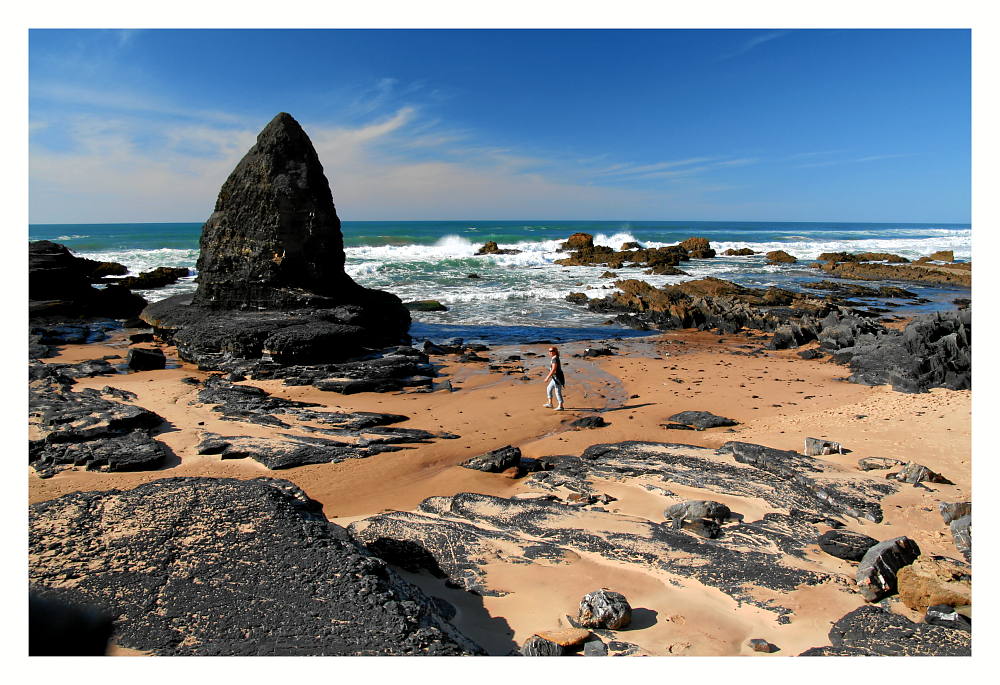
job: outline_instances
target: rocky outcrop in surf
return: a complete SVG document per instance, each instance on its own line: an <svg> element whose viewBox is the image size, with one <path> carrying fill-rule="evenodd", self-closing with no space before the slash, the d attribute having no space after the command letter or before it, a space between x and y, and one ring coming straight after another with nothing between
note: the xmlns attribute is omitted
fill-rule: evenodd
<svg viewBox="0 0 1000 685"><path fill-rule="evenodd" d="M46 322L105 317L113 319L135 317L146 305L146 301L125 287L115 284L111 277L125 275L127 267L117 263L96 261L75 256L64 245L45 240L29 242L28 266L29 316L33 322Z"/></svg>
<svg viewBox="0 0 1000 685"><path fill-rule="evenodd" d="M180 357L205 369L234 370L261 358L281 366L345 361L370 354L382 348L408 341L409 312L394 294L360 287L344 270L343 238L330 187L311 141L295 119L281 112L261 131L254 146L237 165L220 190L215 209L201 231L198 288L193 295L178 295L150 305L140 315L164 341L175 343Z"/></svg>

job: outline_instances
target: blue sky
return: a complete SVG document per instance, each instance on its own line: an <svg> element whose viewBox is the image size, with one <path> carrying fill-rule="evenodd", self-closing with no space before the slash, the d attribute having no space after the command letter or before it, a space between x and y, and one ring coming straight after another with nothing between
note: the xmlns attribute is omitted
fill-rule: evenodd
<svg viewBox="0 0 1000 685"><path fill-rule="evenodd" d="M295 116L313 139L332 185L339 213L343 219L598 219L969 222L970 213L970 44L967 30L746 30L304 30L32 30L29 39L30 158L30 222L37 223L148 221L202 221L210 214L219 187L266 121L281 110Z"/></svg>

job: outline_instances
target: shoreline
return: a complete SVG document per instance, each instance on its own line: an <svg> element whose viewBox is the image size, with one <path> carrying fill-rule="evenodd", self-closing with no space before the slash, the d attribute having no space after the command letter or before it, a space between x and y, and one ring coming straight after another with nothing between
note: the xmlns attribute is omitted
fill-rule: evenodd
<svg viewBox="0 0 1000 685"><path fill-rule="evenodd" d="M137 393L134 403L160 414L169 426L153 436L168 446L174 456L157 471L103 473L71 468L44 480L29 470L29 502L41 502L75 491L130 489L142 483L175 476L254 478L262 476L291 480L321 504L327 519L343 527L384 511L414 511L423 499L469 492L505 498L538 496L528 479L461 468L461 461L507 444L520 447L524 456L578 455L590 445L643 440L716 449L729 439L799 451L806 436L838 441L852 452L821 457L848 476L858 476L857 459L873 455L915 461L946 475L955 484L903 489L883 500L884 523L850 520L848 528L882 540L902 534L915 539L924 553L958 557L937 511L937 502L971 500L970 391L935 390L912 396L844 381L846 368L825 359L804 361L791 350L747 354L748 337L687 330L619 340L593 340L560 345L567 380L565 413L543 409L545 359L541 345L503 345L485 352L493 362L520 354L530 382L489 370L486 363L456 363L454 354L431 357L454 390L338 395L307 386L283 386L280 381L245 381L278 397L322 404L318 409L399 413L409 417L403 427L459 434L458 440L439 440L365 458L272 471L249 459L221 461L218 456L195 454L201 431L266 437L274 428L229 420L196 401L197 389L180 381L189 375L203 380L208 375L181 361L175 368L79 379L73 389L113 387ZM791 625L775 624L771 615L751 606L732 605L732 600L694 581L673 579L687 589L678 594L661 571L640 572L585 555L560 565L487 564L486 577L509 595L477 598L447 587L425 573L407 575L408 580L460 607L454 621L498 650L510 643L521 644L533 631L563 627L580 595L599 586L617 587L659 617L648 626L620 633L648 654L750 654L745 638L762 636L782 646L781 656L824 644L829 624L864 601L831 587L804 588L782 598L797 607ZM608 509L617 515L645 520L662 518L662 500L632 483L601 481L601 490L617 498ZM706 411L737 420L738 426L701 431L664 429L668 415L687 410ZM774 509L766 502L677 486L677 496L722 501L752 521ZM48 363L67 363L125 353L129 345L122 339L87 345L68 345ZM850 576L849 564L816 550L809 558L838 574ZM610 424L603 428L573 430L567 422L582 416L600 416ZM572 356L598 344L618 347L613 356L585 358ZM691 640L690 625L706 626ZM169 361L177 361L173 348L165 347Z"/></svg>

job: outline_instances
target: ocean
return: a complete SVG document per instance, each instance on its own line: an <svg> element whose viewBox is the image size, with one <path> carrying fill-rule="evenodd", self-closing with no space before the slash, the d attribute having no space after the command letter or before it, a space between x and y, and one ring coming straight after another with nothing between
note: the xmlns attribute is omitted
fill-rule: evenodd
<svg viewBox="0 0 1000 685"><path fill-rule="evenodd" d="M619 278L639 278L658 286L711 275L752 287L776 286L799 291L802 283L821 279L811 263L820 253L836 251L872 251L893 253L913 259L940 250L952 250L957 261L971 260L971 228L969 224L617 221L343 221L347 272L363 286L392 291L405 301L435 299L449 308L446 312L413 312L412 336L437 340L460 336L467 341L509 343L539 340L563 341L632 335L639 332L603 324L608 318L564 301L567 294L580 291L597 298L611 286L611 279L601 279L603 267L564 267L553 263L567 254L558 252L559 244L575 231L594 234L596 243L619 248L623 242L636 241L647 247L670 245L694 236L707 238L718 254L730 248L751 248L761 255L693 260L680 265L690 276L650 276L638 269L616 269ZM130 224L30 224L29 239L58 241L80 256L125 264L134 275L161 266L187 266L193 275L167 288L137 292L150 301L193 290L201 223L136 223ZM952 308L952 299L968 296L968 289L904 285L932 302L895 308L895 313L908 314ZM799 259L798 265L766 266L763 252L782 249ZM521 254L474 256L477 249L491 239L504 248L521 249Z"/></svg>

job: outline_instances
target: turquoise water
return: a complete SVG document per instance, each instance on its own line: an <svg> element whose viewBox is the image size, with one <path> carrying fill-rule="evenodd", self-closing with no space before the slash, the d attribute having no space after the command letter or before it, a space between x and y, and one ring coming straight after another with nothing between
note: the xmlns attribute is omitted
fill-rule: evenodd
<svg viewBox="0 0 1000 685"><path fill-rule="evenodd" d="M570 291L599 297L609 285L601 267L562 267L552 262L566 255L557 251L560 242L575 231L594 234L596 243L617 247L630 240L652 247L676 243L694 235L708 238L719 253L729 248L749 247L761 253L781 248L803 261L794 266L767 266L762 255L695 260L681 265L690 276L646 276L638 269L619 269L620 278L641 278L658 286L711 275L755 287L777 286L795 289L804 281L818 280L808 261L827 251L880 251L915 258L940 250L953 250L957 259L971 260L971 225L963 224L737 222L519 221L344 221L343 229L348 272L362 285L392 291L406 300L437 299L450 308L446 313L414 313L414 334L441 338L448 334L488 340L594 337L593 327L601 326L601 336L617 332L602 325L605 318L564 302ZM201 223L29 225L29 239L59 241L81 256L124 263L134 274L160 266L196 266ZM947 308L954 297L967 296L968 290L909 287L934 301L916 310ZM475 251L488 239L523 251L517 255L474 256ZM169 288L142 292L151 301L195 288L194 275Z"/></svg>

